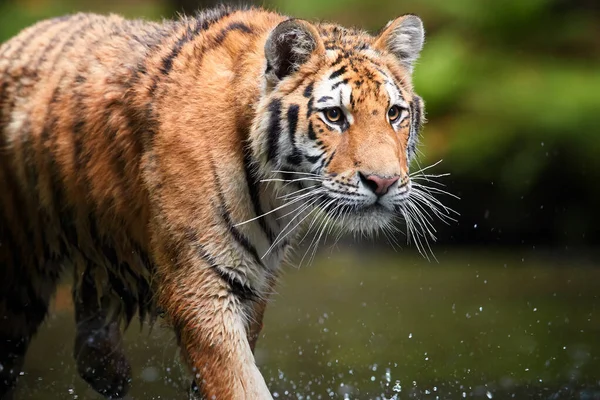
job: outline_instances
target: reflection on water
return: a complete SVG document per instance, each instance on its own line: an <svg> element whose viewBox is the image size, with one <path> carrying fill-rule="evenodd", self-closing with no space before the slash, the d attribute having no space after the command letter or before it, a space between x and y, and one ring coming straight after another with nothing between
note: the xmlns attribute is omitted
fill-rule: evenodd
<svg viewBox="0 0 600 400"><path fill-rule="evenodd" d="M275 397L282 399L381 399L530 398L559 399L600 399L600 266L579 258L544 256L538 252L532 254L468 252L438 252L439 263L429 263L408 252L380 255L375 253L357 254L346 248L322 255L312 266L298 270L288 267L266 316L265 330L258 345L256 357ZM74 337L73 317L67 301L69 289L57 296L55 311L30 348L24 373L19 382L17 399L100 399L78 376L71 356ZM126 336L126 347L135 371L129 399L183 399L189 383L185 368L180 364L174 337L158 321L150 332L133 323Z"/></svg>

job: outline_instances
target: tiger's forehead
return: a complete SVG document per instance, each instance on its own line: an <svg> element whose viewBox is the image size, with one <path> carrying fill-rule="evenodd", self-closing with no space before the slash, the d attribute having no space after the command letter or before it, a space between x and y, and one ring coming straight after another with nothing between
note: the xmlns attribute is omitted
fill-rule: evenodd
<svg viewBox="0 0 600 400"><path fill-rule="evenodd" d="M338 48L327 49L327 60L326 67L315 83L315 101L320 105L329 107L342 105L350 110L360 108L362 104L367 104L379 103L383 106L389 106L395 104L408 107L407 91L388 69L377 53L369 48L349 51Z"/></svg>

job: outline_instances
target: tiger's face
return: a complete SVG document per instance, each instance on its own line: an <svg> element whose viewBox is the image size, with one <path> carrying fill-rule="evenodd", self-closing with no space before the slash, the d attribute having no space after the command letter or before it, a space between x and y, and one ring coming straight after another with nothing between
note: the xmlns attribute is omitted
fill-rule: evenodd
<svg viewBox="0 0 600 400"><path fill-rule="evenodd" d="M267 62L267 94L262 104L266 116L254 128L264 131L263 150L265 176L280 173L298 199L300 195L333 217L348 216L341 221L346 228L355 231L370 232L386 226L398 215L411 193L412 187L408 165L414 156L423 114L423 101L414 93L411 82L412 66L423 45L423 29L419 17L409 15L391 22L378 37L374 38L362 32L329 25L314 26L303 21L287 21L279 25L270 36L266 46Z"/></svg>

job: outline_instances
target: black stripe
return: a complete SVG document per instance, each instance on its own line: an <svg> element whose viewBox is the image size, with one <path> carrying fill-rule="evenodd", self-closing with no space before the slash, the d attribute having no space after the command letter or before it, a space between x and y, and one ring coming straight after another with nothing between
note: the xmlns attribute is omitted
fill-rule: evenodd
<svg viewBox="0 0 600 400"><path fill-rule="evenodd" d="M329 100L333 100L333 97L329 96L324 96L320 98L319 98L317 102L319 103L328 101Z"/></svg>
<svg viewBox="0 0 600 400"><path fill-rule="evenodd" d="M309 139L314 140L312 141L317 140L317 137L313 127L312 122L309 122L308 133L308 135Z"/></svg>
<svg viewBox="0 0 600 400"><path fill-rule="evenodd" d="M311 116L314 110L313 108L314 98L311 97L308 102L307 105L307 119Z"/></svg>
<svg viewBox="0 0 600 400"><path fill-rule="evenodd" d="M219 200L221 204L220 210L221 212L221 216L225 223L229 231L232 236L248 253L252 255L256 263L262 266L263 264L261 259L257 252L256 248L252 244L244 234L235 227L232 221L231 216L226 206L225 200L221 191L221 188L219 188Z"/></svg>
<svg viewBox="0 0 600 400"><path fill-rule="evenodd" d="M162 61L162 66L160 70L162 74L167 75L171 71L173 64L174 59L178 56L182 49L185 44L193 39L193 38L198 32L193 31L187 26L184 36L178 39L178 40L168 56L164 57Z"/></svg>
<svg viewBox="0 0 600 400"><path fill-rule="evenodd" d="M72 88L73 92L73 104L74 108L71 110L75 119L72 128L73 146L75 169L78 177L77 178L81 183L86 191L89 189L89 183L87 177L87 172L85 168L88 163L91 154L86 150L84 142L87 135L86 129L86 109L83 100L83 94L80 85L85 82L85 78L81 75L77 75L74 80L75 87Z"/></svg>
<svg viewBox="0 0 600 400"><path fill-rule="evenodd" d="M115 187L123 188L127 187L127 168L126 147L129 143L123 143L124 137L136 137L135 133L136 131L130 114L125 107L125 113L121 113L121 103L112 103L107 105L103 117L104 134L106 138L110 138L108 145L110 149L109 152L112 156L112 167L114 168L115 178L121 183ZM118 128L113 126L111 122L111 116L119 113L124 116L127 122L127 127L128 131L126 135L118 136ZM120 196L127 196L128 192L123 193L121 190Z"/></svg>
<svg viewBox="0 0 600 400"><path fill-rule="evenodd" d="M303 93L304 97L309 98L312 96L314 86L314 82L311 82L310 84L306 86Z"/></svg>
<svg viewBox="0 0 600 400"><path fill-rule="evenodd" d="M241 22L234 22L229 25L221 30L217 36L214 43L213 47L219 46L226 38L229 33L233 31L238 31L243 32L248 34L253 33L252 28Z"/></svg>
<svg viewBox="0 0 600 400"><path fill-rule="evenodd" d="M315 164L321 159L322 155L316 156L304 155L304 156L310 163Z"/></svg>
<svg viewBox="0 0 600 400"><path fill-rule="evenodd" d="M333 90L337 88L339 86L343 84L347 84L349 81L349 79L345 79L343 80L338 82L332 85L331 90Z"/></svg>
<svg viewBox="0 0 600 400"><path fill-rule="evenodd" d="M59 99L61 94L60 91L65 77L63 74L54 90L50 101L46 109L46 113L44 118L45 122L40 136L40 140L45 162L42 167L47 169L49 177L49 184L51 192L51 207L56 217L61 213L61 204L64 204L61 188L62 184L60 178L60 173L56 159L53 153L54 149L55 137L54 133L58 119L53 113L53 107ZM61 218L56 218L56 223L60 231L62 231ZM49 140L50 144L46 145ZM49 137L52 133L52 138Z"/></svg>
<svg viewBox="0 0 600 400"><path fill-rule="evenodd" d="M299 111L300 107L296 104L292 104L288 109L287 116L288 122L289 138L292 148L292 154L288 155L287 162L292 165L298 165L301 163L302 159L301 153L297 147L295 142L295 138L297 127Z"/></svg>
<svg viewBox="0 0 600 400"><path fill-rule="evenodd" d="M68 38L62 45L56 54L52 63L52 65L49 69L50 71L54 71L57 63L64 58L62 56L65 51L73 45L76 39L80 38L85 34L80 34L94 24L89 22L80 26L76 25L74 27L75 29L70 34Z"/></svg>
<svg viewBox="0 0 600 400"><path fill-rule="evenodd" d="M336 150L334 150L331 154L329 158L327 160L324 165L324 167L328 167L334 157L336 153Z"/></svg>
<svg viewBox="0 0 600 400"><path fill-rule="evenodd" d="M321 161L318 166L317 165L316 171L321 172L324 166L326 158L324 156L321 160Z"/></svg>
<svg viewBox="0 0 600 400"><path fill-rule="evenodd" d="M416 145L421 124L421 112L420 99L417 95L410 104L411 118L411 127L409 136L408 149L408 156L411 157L416 150Z"/></svg>
<svg viewBox="0 0 600 400"><path fill-rule="evenodd" d="M4 150L3 140L4 140L3 128L8 122L10 118L9 114L4 112L7 98L8 98L8 85L9 85L8 81L4 81L0 89L0 153Z"/></svg>
<svg viewBox="0 0 600 400"><path fill-rule="evenodd" d="M233 238L253 257L257 264L263 266L262 261L255 248L244 234L236 228L232 220L223 194L220 180L214 162L211 157L211 164L214 180L218 194L220 214L228 229Z"/></svg>
<svg viewBox="0 0 600 400"><path fill-rule="evenodd" d="M343 61L347 55L343 53L339 53L336 59L331 66L335 66Z"/></svg>
<svg viewBox="0 0 600 400"><path fill-rule="evenodd" d="M260 198L258 190L259 183L253 171L254 167L252 159L251 150L248 146L243 146L243 157L244 171L249 194L256 217L264 215L260 202ZM262 217L257 220L261 228L272 244L276 236L269 227L264 217Z"/></svg>
<svg viewBox="0 0 600 400"><path fill-rule="evenodd" d="M181 52L184 45L193 40L200 32L208 29L211 25L230 14L230 9L223 7L221 8L207 11L198 15L195 26L192 30L190 26L187 26L183 37L179 38L170 53L162 61L161 73L167 76L173 67L173 62Z"/></svg>
<svg viewBox="0 0 600 400"><path fill-rule="evenodd" d="M219 268L214 268L214 270L220 277L222 279L227 282L230 288L230 293L237 297L243 301L254 301L258 300L259 296L251 287L242 283L237 279L233 276L225 272Z"/></svg>
<svg viewBox="0 0 600 400"><path fill-rule="evenodd" d="M70 24L67 24L52 35L48 44L44 48L40 55L36 61L31 63L33 69L38 70L40 66L44 64L47 60L48 53L52 51L56 46L63 38L64 34L72 28L74 23L77 22L83 18L83 15L80 15L72 20Z"/></svg>
<svg viewBox="0 0 600 400"><path fill-rule="evenodd" d="M345 65L340 68L332 73L329 78L330 79L334 79L340 76L346 72L347 71L347 67Z"/></svg>
<svg viewBox="0 0 600 400"><path fill-rule="evenodd" d="M296 150L291 154L286 157L286 160L288 164L295 166L299 165L302 161L302 154L298 151Z"/></svg>
<svg viewBox="0 0 600 400"><path fill-rule="evenodd" d="M280 118L281 110L281 100L275 99L270 103L268 107L270 114L269 120L268 135L268 153L267 157L268 161L273 161L276 157L279 149L278 148L279 137L281 132Z"/></svg>
<svg viewBox="0 0 600 400"><path fill-rule="evenodd" d="M37 163L35 152L33 147L32 134L31 117L28 115L25 120L21 129L21 150L23 154L24 162L24 166L26 173L26 182L23 183L27 185L27 190L33 199L28 199L37 207L39 203L38 181L39 173L36 167Z"/></svg>
<svg viewBox="0 0 600 400"><path fill-rule="evenodd" d="M218 265L216 261L196 239L194 243L197 252L203 261L222 279L230 286L230 293L237 297L243 301L254 301L258 300L259 296L251 287L242 283L232 275L222 270Z"/></svg>
<svg viewBox="0 0 600 400"><path fill-rule="evenodd" d="M295 141L295 137L298 121L299 110L300 106L296 104L292 104L288 109L287 115L288 121L288 125L290 141L294 149L296 149Z"/></svg>

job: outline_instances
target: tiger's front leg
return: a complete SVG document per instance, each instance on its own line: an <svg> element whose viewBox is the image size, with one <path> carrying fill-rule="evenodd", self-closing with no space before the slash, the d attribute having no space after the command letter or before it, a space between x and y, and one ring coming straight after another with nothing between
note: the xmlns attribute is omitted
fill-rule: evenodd
<svg viewBox="0 0 600 400"><path fill-rule="evenodd" d="M256 365L249 340L249 317L252 312L252 300L241 295L232 281L221 273L219 268L195 253L188 257L158 256L158 299L160 307L164 309L174 328L183 354L193 373L201 398L210 399L254 400L273 399L266 384Z"/></svg>
<svg viewBox="0 0 600 400"><path fill-rule="evenodd" d="M266 298L261 298L252 303L252 311L248 323L247 336L251 351L254 353L255 348L258 338L263 327L263 319L266 306L268 302ZM198 385L194 379L190 388L190 400L204 400L200 396Z"/></svg>

